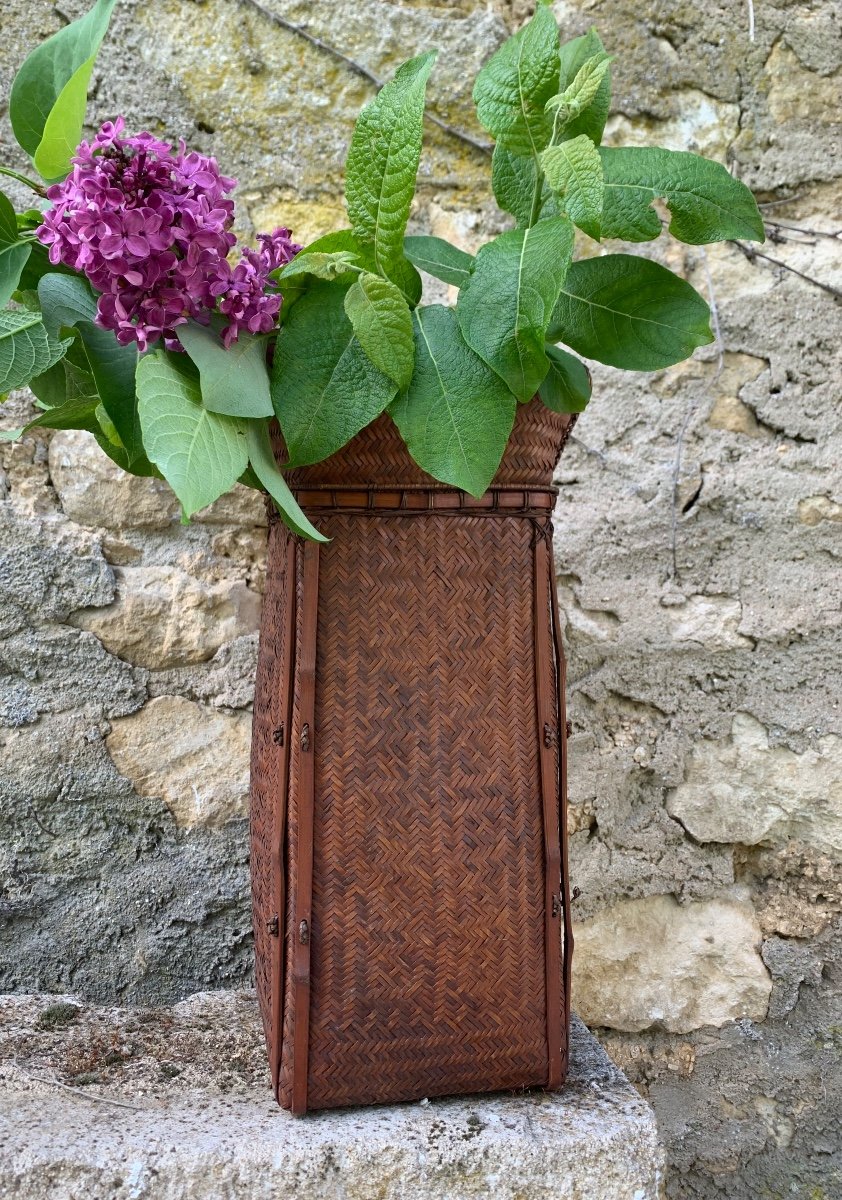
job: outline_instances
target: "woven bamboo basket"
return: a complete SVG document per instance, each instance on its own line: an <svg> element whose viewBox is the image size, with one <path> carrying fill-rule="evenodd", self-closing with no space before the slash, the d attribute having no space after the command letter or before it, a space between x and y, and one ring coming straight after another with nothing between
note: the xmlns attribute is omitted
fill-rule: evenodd
<svg viewBox="0 0 842 1200"><path fill-rule="evenodd" d="M552 555L553 470L573 423L535 401L519 408L511 441L493 485L480 501L431 480L412 462L389 417L383 415L332 458L290 477L302 506L331 541L321 547L294 537L277 520L270 524L269 563L255 695L251 807L251 856L257 987L278 1103L295 1111L484 1091L562 1086L567 1064L571 939L566 856L566 737L564 673Z"/></svg>

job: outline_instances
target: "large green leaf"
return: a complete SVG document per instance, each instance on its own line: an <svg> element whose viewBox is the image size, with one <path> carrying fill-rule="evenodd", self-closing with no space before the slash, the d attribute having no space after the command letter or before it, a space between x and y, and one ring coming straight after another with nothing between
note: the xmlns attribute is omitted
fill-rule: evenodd
<svg viewBox="0 0 842 1200"><path fill-rule="evenodd" d="M144 444L149 458L159 469L175 493L187 517L214 501L233 486L248 466L246 422L211 412L202 405L198 371L186 356L159 350L144 355L137 365L137 389Z"/></svg>
<svg viewBox="0 0 842 1200"><path fill-rule="evenodd" d="M613 254L574 262L568 273L547 334L549 340L562 342L584 356L623 369L647 371L661 369L689 357L696 347L713 341L708 304L688 283L657 263L630 255Z"/></svg>
<svg viewBox="0 0 842 1200"><path fill-rule="evenodd" d="M441 238L429 236L411 236L405 238L404 243L407 258L419 269L449 284L461 287L468 281L473 265L473 257Z"/></svg>
<svg viewBox="0 0 842 1200"><path fill-rule="evenodd" d="M609 68L602 77L595 95L584 110L567 122L562 137L572 139L583 134L587 136L598 146L601 141L611 102L611 79ZM560 91L564 91L572 86L583 67L591 60L604 54L604 47L595 29L591 29L588 33L563 45L560 50Z"/></svg>
<svg viewBox="0 0 842 1200"><path fill-rule="evenodd" d="M543 403L553 411L560 413L578 413L584 411L591 397L591 378L586 366L574 356L555 346L548 346L547 350L550 366L547 374L539 389L539 394Z"/></svg>
<svg viewBox="0 0 842 1200"><path fill-rule="evenodd" d="M559 80L558 26L551 10L541 3L529 23L501 46L477 76L473 92L479 122L498 140L502 140L515 154L536 156L548 144L553 123L544 110L547 102L557 91Z"/></svg>
<svg viewBox="0 0 842 1200"><path fill-rule="evenodd" d="M397 391L395 383L374 366L362 348L344 309L345 287L337 282L316 281L295 305L277 338L271 383L273 405L285 439L291 463L299 465L321 461L340 448L387 407Z"/></svg>
<svg viewBox="0 0 842 1200"><path fill-rule="evenodd" d="M560 198L563 209L580 229L595 239L599 241L603 203L603 187L602 166L598 149L586 135L582 134L575 138L547 148L541 155L541 163L548 185Z"/></svg>
<svg viewBox="0 0 842 1200"><path fill-rule="evenodd" d="M414 192L421 151L426 83L436 57L436 51L430 51L411 60L399 68L394 77L362 111L356 123L346 164L346 201L354 232L360 240L373 246L376 270L400 283L392 272L403 257L403 238Z"/></svg>
<svg viewBox="0 0 842 1200"><path fill-rule="evenodd" d="M94 60L106 31L116 0L98 0L82 18L66 26L42 43L27 57L14 79L9 100L9 114L15 137L39 168L39 156L43 158L46 179L62 176L69 168L71 154L80 141L84 118L86 93Z"/></svg>
<svg viewBox="0 0 842 1200"><path fill-rule="evenodd" d="M6 196L0 191L0 308L5 307L18 287L21 276L31 252L31 245L20 241L14 209Z"/></svg>
<svg viewBox="0 0 842 1200"><path fill-rule="evenodd" d="M363 272L345 294L344 307L359 342L371 362L401 388L408 386L414 366L414 344L411 312L403 295L396 285L373 273Z"/></svg>
<svg viewBox="0 0 842 1200"><path fill-rule="evenodd" d="M202 400L205 407L214 413L247 418L273 416L268 370L266 363L266 340L241 332L237 340L227 350L215 329L189 321L178 328L179 340L199 371Z"/></svg>
<svg viewBox="0 0 842 1200"><path fill-rule="evenodd" d="M277 465L273 452L266 421L248 421L247 434L250 465L259 482L271 496L285 523L299 536L323 543L329 540L314 527L298 504Z"/></svg>
<svg viewBox="0 0 842 1200"><path fill-rule="evenodd" d="M57 333L60 328L76 327L85 349L97 390L109 418L113 422L126 453L128 469L143 474L145 456L135 388L135 373L138 359L136 346L121 346L112 331L102 329L94 323L96 312L96 298L86 280L79 276L51 273L42 277L38 284L38 293L46 326Z"/></svg>
<svg viewBox="0 0 842 1200"><path fill-rule="evenodd" d="M26 310L2 310L0 314L0 395L24 386L34 377L39 376L62 358L70 345L70 340L61 340L50 336L39 313Z"/></svg>
<svg viewBox="0 0 842 1200"><path fill-rule="evenodd" d="M605 189L602 236L636 242L654 239L661 233L661 218L651 206L655 199L664 199L671 212L670 232L681 241L691 244L704 244L727 239L764 240L763 222L753 196L746 186L732 177L723 165L692 153L652 147L605 149L600 149L605 181Z"/></svg>
<svg viewBox="0 0 842 1200"><path fill-rule="evenodd" d="M470 282L460 292L457 311L465 342L504 379L515 396L522 401L529 400L536 392L548 369L545 347L545 334L571 260L574 237L572 224L567 217L559 216L543 220L529 228L507 232L483 246L477 254Z"/></svg>
<svg viewBox="0 0 842 1200"><path fill-rule="evenodd" d="M415 310L416 366L409 389L398 398L389 410L414 460L433 477L479 497L486 491L498 468L513 425L516 402L504 383L464 342L454 310L436 305Z"/></svg>

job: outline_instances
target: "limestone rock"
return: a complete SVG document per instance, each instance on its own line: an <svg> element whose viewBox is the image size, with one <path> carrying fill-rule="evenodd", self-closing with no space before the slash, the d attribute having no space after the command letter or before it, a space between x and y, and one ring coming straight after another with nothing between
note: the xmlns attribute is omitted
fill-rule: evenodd
<svg viewBox="0 0 842 1200"><path fill-rule="evenodd" d="M232 490L220 497L212 504L196 513L192 520L207 524L228 524L248 526L266 526L267 522L266 505L264 493L237 483Z"/></svg>
<svg viewBox="0 0 842 1200"><path fill-rule="evenodd" d="M686 150L722 160L739 127L740 105L718 101L704 91L688 88L675 93L671 99L677 114L664 120L631 120L620 114L612 115L607 123L605 141L607 145L628 146L650 146L654 144L670 149Z"/></svg>
<svg viewBox="0 0 842 1200"><path fill-rule="evenodd" d="M696 642L713 649L752 648L753 640L737 633L742 616L742 607L739 600L723 595L695 595L689 596L685 605L666 608L672 627L672 634L675 640L681 642Z"/></svg>
<svg viewBox="0 0 842 1200"><path fill-rule="evenodd" d="M168 486L161 480L131 476L122 471L99 447L92 435L83 431L68 430L55 432L50 442L49 461L51 479L64 512L73 520L82 525L107 528L167 528L177 517L180 511L178 501Z"/></svg>
<svg viewBox="0 0 842 1200"><path fill-rule="evenodd" d="M181 697L161 697L152 700L143 708L131 716L114 721L105 743L117 768L141 796L161 798L171 811L178 826L217 825L247 814L249 774L250 715L242 713L229 715L212 711Z"/></svg>
<svg viewBox="0 0 842 1200"><path fill-rule="evenodd" d="M715 401L708 421L712 427L752 437L763 436L763 433L751 408L738 398L733 396L718 396Z"/></svg>
<svg viewBox="0 0 842 1200"><path fill-rule="evenodd" d="M731 897L680 905L670 896L664 895L617 903L576 928L576 966L573 1003L586 1023L635 1033L653 1027L684 1034L707 1025L718 1026L741 1018L764 1019L772 985L759 953L761 932L751 904Z"/></svg>
<svg viewBox="0 0 842 1200"><path fill-rule="evenodd" d="M114 603L105 608L86 609L72 615L71 623L95 634L112 653L133 664L153 669L167 668L205 661L227 642L258 630L260 614L260 598L238 579L208 583L175 567L151 566L115 569L117 593Z"/></svg>
<svg viewBox="0 0 842 1200"><path fill-rule="evenodd" d="M823 521L842 522L842 504L832 501L828 496L818 495L805 498L798 503L798 518L801 523L813 527Z"/></svg>
<svg viewBox="0 0 842 1200"><path fill-rule="evenodd" d="M729 737L721 741L704 739L696 743L689 760L685 781L668 794L667 809L698 841L735 842L750 845L794 839L831 850L842 851L842 738L829 734L816 740L815 746L800 753L783 746L771 746L766 728L748 713L735 713Z"/></svg>

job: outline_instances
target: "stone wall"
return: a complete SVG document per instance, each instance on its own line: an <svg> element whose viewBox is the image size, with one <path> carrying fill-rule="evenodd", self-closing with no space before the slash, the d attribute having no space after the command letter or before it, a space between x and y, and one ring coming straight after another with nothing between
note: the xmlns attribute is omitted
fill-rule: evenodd
<svg viewBox="0 0 842 1200"><path fill-rule="evenodd" d="M769 205L769 260L748 261L737 246L693 250L665 240L639 248L683 273L714 300L722 344L667 372L629 377L598 367L595 398L561 464L556 549L569 655L574 882L580 887L574 1004L657 1108L672 1163L668 1196L821 1199L841 1194L839 1061L842 1053L842 952L836 927L842 902L842 722L839 710L841 535L838 297L810 282L842 283L840 242L828 236L840 211L839 8L830 0L754 0L674 0L562 0L553 7L572 37L594 23L617 58L611 138L701 150L725 160ZM121 478L84 434L55 433L3 447L0 462L0 729L4 766L0 783L0 987L14 991L72 989L99 1001L151 1002L250 978L246 844L247 739L265 544L264 512L253 495L237 492L183 527L164 487ZM95 77L95 114L184 137L238 175L242 233L289 223L304 239L342 222L341 167L355 111L373 92L367 80L244 0L123 0ZM266 0L267 9L300 24L381 76L426 45L442 47L430 104L444 121L473 132L469 84L479 63L531 8L527 3ZM469 249L500 222L489 199L484 156L431 124L413 225L456 239ZM82 5L15 0L4 9L0 94L33 37L48 34ZM2 425L16 426L29 401L20 394L2 410Z"/></svg>

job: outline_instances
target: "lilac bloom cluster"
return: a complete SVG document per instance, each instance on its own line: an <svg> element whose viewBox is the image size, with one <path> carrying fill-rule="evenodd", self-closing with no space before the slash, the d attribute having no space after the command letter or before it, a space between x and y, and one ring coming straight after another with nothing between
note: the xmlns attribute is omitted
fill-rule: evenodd
<svg viewBox="0 0 842 1200"><path fill-rule="evenodd" d="M227 262L221 262L216 282L211 285L212 294L218 297L218 310L227 317L229 322L222 335L226 348L236 339L239 331L244 329L253 334L271 331L276 322L282 301L281 293L274 288L270 280L271 273L290 261L303 247L291 241L290 229L280 228L269 234L258 234L259 247L257 251L247 248L242 249L240 262L232 268Z"/></svg>
<svg viewBox="0 0 842 1200"><path fill-rule="evenodd" d="M232 268L226 259L237 240L231 231L235 206L228 196L237 182L220 174L216 160L187 150L182 141L178 153L148 133L124 137L124 119L105 123L91 142L81 143L67 179L47 190L52 205L38 230L38 238L49 247L49 258L84 273L98 293L97 324L114 331L121 345L136 342L142 351L162 337L169 349L180 349L176 328L190 318L206 323L215 306L229 319L223 335L227 346L243 331L268 332L276 321L282 298L269 279L269 272L291 259L300 248L290 241L288 229L262 236L260 251L243 250L241 262Z"/></svg>

